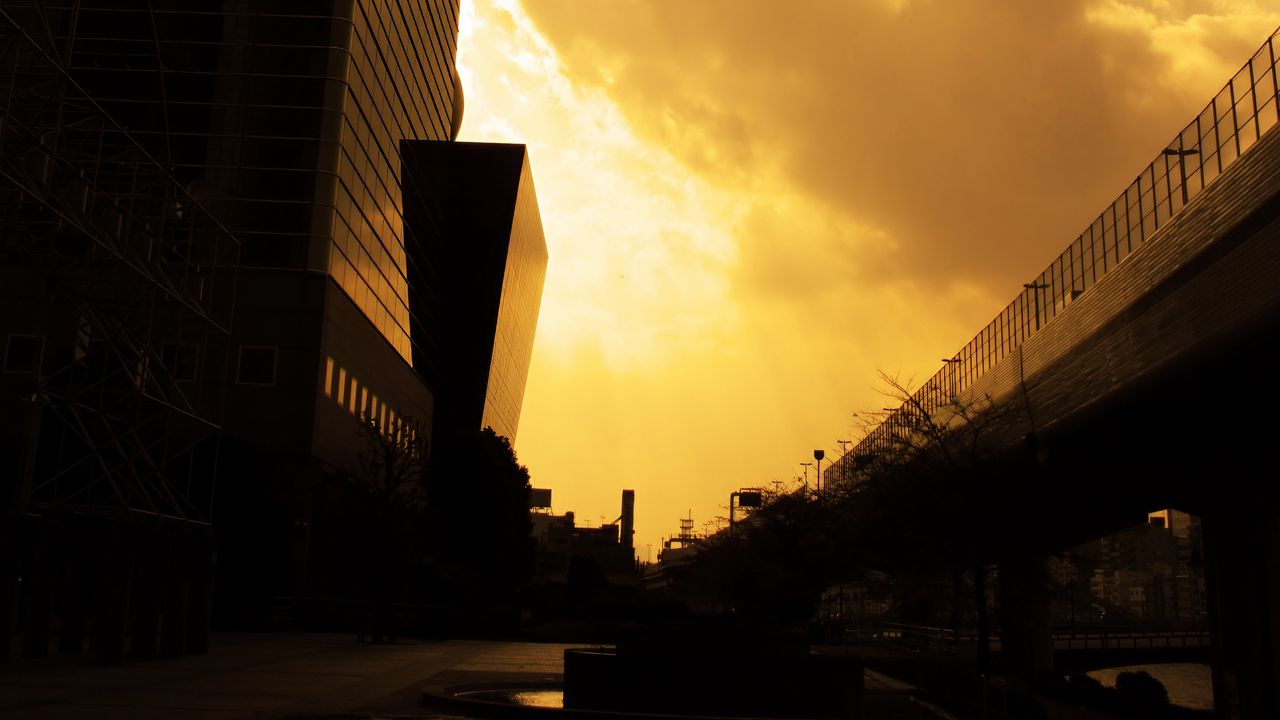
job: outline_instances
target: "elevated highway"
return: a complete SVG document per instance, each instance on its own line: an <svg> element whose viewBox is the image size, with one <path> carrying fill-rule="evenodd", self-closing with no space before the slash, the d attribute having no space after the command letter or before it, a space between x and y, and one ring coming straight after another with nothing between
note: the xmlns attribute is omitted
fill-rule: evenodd
<svg viewBox="0 0 1280 720"><path fill-rule="evenodd" d="M868 456L888 452L918 424L912 414L944 412L949 403L988 398L1009 413L981 439L994 458L989 488L1003 510L984 519L1008 547L998 558L1002 581L1021 602L1005 616L1005 655L1015 654L1028 674L1052 664L1047 594L1036 589L1045 579L1043 553L1132 525L1152 510L1172 506L1203 517L1212 629L1216 704L1222 717L1280 717L1280 472L1275 448L1280 434L1280 196L1280 86L1277 82L1278 35L1273 35L1210 103L1059 256L913 396L829 469L829 481Z"/></svg>

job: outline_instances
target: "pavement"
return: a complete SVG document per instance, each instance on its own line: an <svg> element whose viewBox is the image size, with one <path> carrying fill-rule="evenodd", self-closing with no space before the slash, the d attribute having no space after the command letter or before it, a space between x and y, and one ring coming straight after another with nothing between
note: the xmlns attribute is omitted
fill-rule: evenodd
<svg viewBox="0 0 1280 720"><path fill-rule="evenodd" d="M197 720L258 720L324 715L352 715L370 718L437 717L420 706L421 692L429 679L472 682L542 682L562 680L564 649L582 645L458 640L414 642L380 645L358 642L348 634L254 634L216 634L209 654L108 666L94 663L90 656L62 656L0 664L0 718L7 720L44 720L193 718ZM867 690L910 690L910 686L867 670Z"/></svg>
<svg viewBox="0 0 1280 720"><path fill-rule="evenodd" d="M520 673L556 677L562 670L565 645L477 641L401 642L394 645L359 643L350 635L298 634L216 634L210 654L109 666L95 664L89 656L65 656L0 664L0 716L6 720L123 719L183 718L227 720L285 718L298 715L353 714L372 716L427 715L419 705L422 680L445 671L482 674Z"/></svg>

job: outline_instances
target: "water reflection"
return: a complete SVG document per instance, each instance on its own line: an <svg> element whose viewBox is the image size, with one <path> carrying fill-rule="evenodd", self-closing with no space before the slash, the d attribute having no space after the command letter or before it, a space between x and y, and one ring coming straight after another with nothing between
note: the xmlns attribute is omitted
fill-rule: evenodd
<svg viewBox="0 0 1280 720"><path fill-rule="evenodd" d="M520 705L530 707L554 708L559 709L563 708L563 690L559 688L545 688L543 689L509 690L493 690L459 693L460 697L478 701Z"/></svg>
<svg viewBox="0 0 1280 720"><path fill-rule="evenodd" d="M510 693L511 703L527 706L553 708L563 708L563 691L559 689L545 689L514 692Z"/></svg>
<svg viewBox="0 0 1280 720"><path fill-rule="evenodd" d="M1186 708L1198 710L1213 710L1211 669L1209 665L1197 663L1165 663L1158 664L1125 666L1092 671L1087 674L1108 687L1114 687L1116 676L1122 672L1135 672L1144 671L1163 684L1167 691L1171 703Z"/></svg>

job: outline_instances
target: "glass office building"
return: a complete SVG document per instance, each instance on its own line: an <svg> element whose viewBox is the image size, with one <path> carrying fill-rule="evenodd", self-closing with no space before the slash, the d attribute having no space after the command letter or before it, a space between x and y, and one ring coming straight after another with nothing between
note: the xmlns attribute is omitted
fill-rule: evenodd
<svg viewBox="0 0 1280 720"><path fill-rule="evenodd" d="M445 142L406 142L401 145L405 165L406 235L410 258L411 331L415 346L414 364L436 390L435 437L487 427L515 441L548 257L527 151L523 145Z"/></svg>
<svg viewBox="0 0 1280 720"><path fill-rule="evenodd" d="M460 90L455 70L458 0L337 0L289 3L279 0L158 0L154 2L73 3L68 0L31 4L32 32L52 32L54 46L67 52L74 78L224 221L242 242L241 265L327 271L403 358L411 357L398 150L401 138L448 140L457 128Z"/></svg>
<svg viewBox="0 0 1280 720"><path fill-rule="evenodd" d="M407 2L368 0L353 9L350 26L338 28L338 46L347 52L335 51L340 96L327 98L326 111L341 118L341 127L324 126L328 145L321 176L321 194L316 198L321 230L332 226L332 245L326 262L333 277L404 359L411 359L407 273L400 178L399 142L403 139L450 140L457 125L454 109L460 92L454 68L458 11L457 0Z"/></svg>
<svg viewBox="0 0 1280 720"><path fill-rule="evenodd" d="M213 107L207 167L221 211L244 244L244 265L327 271L403 359L411 358L398 148L401 138L450 139L457 126L460 89L455 70L458 0L343 0L309 3L235 0L201 8L177 2L171 12L155 12L157 36L179 46L192 38L190 28L222 28L203 68L170 62L168 86L186 87L189 74L204 79L211 69L216 77L213 92L202 91Z"/></svg>
<svg viewBox="0 0 1280 720"><path fill-rule="evenodd" d="M216 460L185 463L216 474L199 517L214 529L227 614L266 613L264 598L326 592L316 579L340 564L341 536L314 509L332 500L326 493L360 475L366 422L391 438L415 440L442 427L475 430L486 424L514 439L545 269L546 250L524 147L499 145L422 157L444 165L416 174L441 180L430 200L404 178L401 150L413 144L452 147L460 124L461 89L455 67L460 0L14 0L0 16L0 54L13 81L3 81L6 157L24 158L19 173L40 175L42 196L92 234L108 236L138 255L134 269L185 301L198 322L154 322L116 344L128 348L125 377L140 378L149 366L170 368L164 389L173 397L214 400L219 412L200 427L216 441ZM31 309L19 334L3 339L5 369L33 376L45 338L65 338L68 355L116 326L68 312L66 322ZM24 427L0 421L0 467L18 464ZM61 227L56 214L29 215L6 194L0 205L20 208L8 237L26 236L38 222ZM152 287L121 274L102 279L109 292ZM4 387L0 405L31 397ZM416 233L405 219L406 205L418 207ZM11 301L17 284L5 281L0 289ZM119 313L120 318L150 319L151 313Z"/></svg>
<svg viewBox="0 0 1280 720"><path fill-rule="evenodd" d="M514 442L516 436L532 351L548 257L528 156L523 152L512 214L512 224L509 236L494 335L481 426L491 427Z"/></svg>

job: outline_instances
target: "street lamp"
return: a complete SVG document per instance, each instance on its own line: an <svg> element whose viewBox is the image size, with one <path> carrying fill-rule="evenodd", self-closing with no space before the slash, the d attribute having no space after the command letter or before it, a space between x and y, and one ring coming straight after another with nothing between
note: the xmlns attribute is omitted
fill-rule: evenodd
<svg viewBox="0 0 1280 720"><path fill-rule="evenodd" d="M848 483L848 446L853 444L853 440L836 440L841 449L841 457L839 461L841 466L840 479L841 483L847 487Z"/></svg>
<svg viewBox="0 0 1280 720"><path fill-rule="evenodd" d="M895 408L885 407L881 409L887 413L885 420L888 424L889 422L890 432L896 433L895 413L902 408Z"/></svg>
<svg viewBox="0 0 1280 720"><path fill-rule="evenodd" d="M1024 283L1024 288L1029 289L1034 291L1035 312L1035 328L1037 332L1040 328L1040 310L1039 291L1050 288L1049 284L1041 283Z"/></svg>
<svg viewBox="0 0 1280 720"><path fill-rule="evenodd" d="M821 463L825 455L824 450L816 449L812 452L814 457L817 462L817 474L815 484L815 492L820 493L822 488Z"/></svg>
<svg viewBox="0 0 1280 720"><path fill-rule="evenodd" d="M807 483L808 473L808 469L815 464L811 462L802 462L801 465L805 467L804 474L804 484L806 492L808 487Z"/></svg>
<svg viewBox="0 0 1280 720"><path fill-rule="evenodd" d="M1185 166L1185 157L1189 155L1199 155L1199 150L1194 148L1190 149L1184 149L1181 147L1182 143L1180 136L1178 148L1167 148L1163 150L1163 154L1167 156L1177 156L1179 164L1181 187L1182 203L1184 207L1188 201L1187 180Z"/></svg>
<svg viewBox="0 0 1280 720"><path fill-rule="evenodd" d="M950 400L955 400L957 395L956 384L955 364L960 363L961 359L953 357L954 358L942 358L943 365L948 368L948 373L950 389Z"/></svg>

